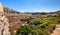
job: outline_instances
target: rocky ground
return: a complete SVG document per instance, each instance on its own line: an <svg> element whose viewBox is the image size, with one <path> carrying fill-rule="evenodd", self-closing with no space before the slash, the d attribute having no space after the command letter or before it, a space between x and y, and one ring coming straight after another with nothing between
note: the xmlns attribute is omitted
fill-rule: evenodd
<svg viewBox="0 0 60 35"><path fill-rule="evenodd" d="M50 35L60 35L60 24L59 24L57 25L56 26L56 27L52 34Z"/></svg>

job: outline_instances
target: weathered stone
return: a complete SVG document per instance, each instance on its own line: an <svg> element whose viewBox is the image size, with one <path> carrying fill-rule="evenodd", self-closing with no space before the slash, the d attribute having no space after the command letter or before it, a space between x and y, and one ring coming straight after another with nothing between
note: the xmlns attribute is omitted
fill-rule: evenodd
<svg viewBox="0 0 60 35"><path fill-rule="evenodd" d="M9 25L8 20L5 16L4 13L3 6L0 2L0 35L10 35L9 29Z"/></svg>

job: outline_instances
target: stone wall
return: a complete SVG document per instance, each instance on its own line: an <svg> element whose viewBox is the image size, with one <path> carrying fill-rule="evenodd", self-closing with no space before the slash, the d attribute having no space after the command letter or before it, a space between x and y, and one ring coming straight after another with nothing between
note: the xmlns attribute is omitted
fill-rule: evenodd
<svg viewBox="0 0 60 35"><path fill-rule="evenodd" d="M0 35L10 35L9 28L9 23L7 18L6 18L4 14L3 6L0 2Z"/></svg>

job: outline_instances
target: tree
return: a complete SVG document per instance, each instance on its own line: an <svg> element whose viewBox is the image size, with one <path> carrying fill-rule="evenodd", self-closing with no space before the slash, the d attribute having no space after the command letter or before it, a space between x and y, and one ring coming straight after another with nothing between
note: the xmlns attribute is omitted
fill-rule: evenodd
<svg viewBox="0 0 60 35"><path fill-rule="evenodd" d="M42 23L41 21L40 23L40 18L36 18L31 20L30 20L29 24L34 25L38 25Z"/></svg>
<svg viewBox="0 0 60 35"><path fill-rule="evenodd" d="M42 12L39 14L46 15L46 13L44 12Z"/></svg>

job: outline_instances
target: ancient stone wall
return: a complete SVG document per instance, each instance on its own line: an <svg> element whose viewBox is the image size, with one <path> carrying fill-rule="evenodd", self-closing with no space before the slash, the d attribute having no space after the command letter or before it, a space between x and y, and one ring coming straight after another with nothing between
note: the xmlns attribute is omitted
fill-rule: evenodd
<svg viewBox="0 0 60 35"><path fill-rule="evenodd" d="M0 2L0 35L10 35L9 29L9 25L8 20L5 16L4 13L3 6Z"/></svg>

